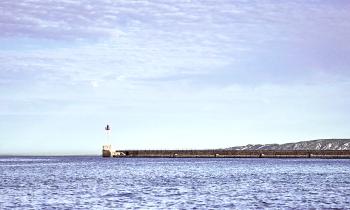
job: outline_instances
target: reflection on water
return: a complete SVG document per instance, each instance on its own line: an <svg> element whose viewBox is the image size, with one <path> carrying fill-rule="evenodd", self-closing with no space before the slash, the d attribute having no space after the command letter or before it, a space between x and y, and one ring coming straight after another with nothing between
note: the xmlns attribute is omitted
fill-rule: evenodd
<svg viewBox="0 0 350 210"><path fill-rule="evenodd" d="M294 159L159 159L126 158L122 159L105 159L98 157L54 157L50 158L36 157L2 157L0 161L0 209L48 209L52 208L67 209L104 209L127 208L196 208L201 209L206 208L296 208L300 209L309 208L348 208L350 204L350 160Z"/></svg>

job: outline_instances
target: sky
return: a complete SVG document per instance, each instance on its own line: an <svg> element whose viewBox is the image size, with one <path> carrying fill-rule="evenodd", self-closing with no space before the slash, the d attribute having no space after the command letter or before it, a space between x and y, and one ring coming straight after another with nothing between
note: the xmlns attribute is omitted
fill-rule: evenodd
<svg viewBox="0 0 350 210"><path fill-rule="evenodd" d="M102 144L112 144L115 149L198 149L221 148L247 144L282 143L323 138L350 138L350 1L332 0L292 0L288 1L270 0L76 0L1 0L0 5L0 154L101 154ZM112 129L110 139L106 137L104 126L108 123Z"/></svg>

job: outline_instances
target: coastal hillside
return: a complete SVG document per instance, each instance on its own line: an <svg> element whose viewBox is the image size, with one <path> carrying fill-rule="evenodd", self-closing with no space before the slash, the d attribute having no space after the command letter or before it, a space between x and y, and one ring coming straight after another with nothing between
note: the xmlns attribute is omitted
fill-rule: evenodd
<svg viewBox="0 0 350 210"><path fill-rule="evenodd" d="M227 149L232 150L350 150L350 139L320 139L318 140L302 141L294 143L276 144L249 144L245 146L239 146L227 148Z"/></svg>

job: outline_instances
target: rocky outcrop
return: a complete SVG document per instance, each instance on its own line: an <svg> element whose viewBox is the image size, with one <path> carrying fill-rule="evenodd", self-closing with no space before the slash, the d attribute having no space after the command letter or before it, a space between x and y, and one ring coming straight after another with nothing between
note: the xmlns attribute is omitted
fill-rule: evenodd
<svg viewBox="0 0 350 210"><path fill-rule="evenodd" d="M350 150L350 139L318 139L320 140L302 141L294 143L276 144L249 144L245 146L239 146L227 148L227 149L232 150Z"/></svg>

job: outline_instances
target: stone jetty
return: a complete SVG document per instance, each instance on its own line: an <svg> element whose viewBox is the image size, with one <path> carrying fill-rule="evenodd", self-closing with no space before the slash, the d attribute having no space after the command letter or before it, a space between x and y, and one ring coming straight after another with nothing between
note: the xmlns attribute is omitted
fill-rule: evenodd
<svg viewBox="0 0 350 210"><path fill-rule="evenodd" d="M104 145L102 151L102 157L110 157L125 158L129 157L140 158L350 158L350 150L229 150L225 149L203 150L120 150L112 151L110 145Z"/></svg>

